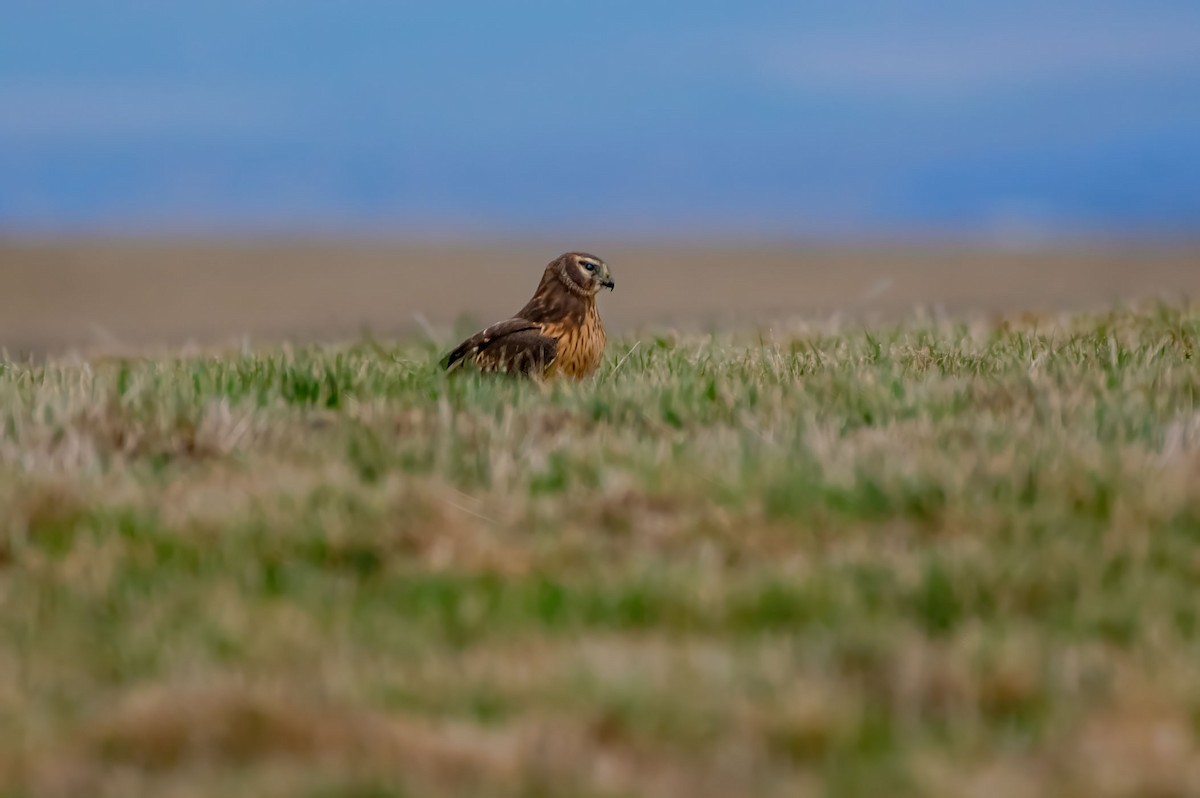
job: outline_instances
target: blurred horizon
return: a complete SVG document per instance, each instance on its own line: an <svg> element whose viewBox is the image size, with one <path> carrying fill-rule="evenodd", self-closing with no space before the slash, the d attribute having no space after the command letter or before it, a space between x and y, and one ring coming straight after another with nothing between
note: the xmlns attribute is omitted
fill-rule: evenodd
<svg viewBox="0 0 1200 798"><path fill-rule="evenodd" d="M64 0L10 3L0 38L0 235L367 235L552 237L566 232L608 236L822 237L944 236L1018 242L1089 236L1180 237L1200 230L1200 4L1184 2L1014 2L1001 6L943 1L896 6L879 0L839 8L815 3L617 2L591 5L538 2L444 5L373 0L340 5L276 0L179 5L119 0L104 5Z"/></svg>

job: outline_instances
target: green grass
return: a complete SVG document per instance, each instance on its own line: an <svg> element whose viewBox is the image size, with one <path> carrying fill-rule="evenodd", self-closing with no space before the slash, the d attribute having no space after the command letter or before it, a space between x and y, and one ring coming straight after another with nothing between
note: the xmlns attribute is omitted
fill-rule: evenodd
<svg viewBox="0 0 1200 798"><path fill-rule="evenodd" d="M544 384L439 373L436 349L416 343L287 348L197 356L0 365L0 795L506 795L510 796L715 795L1186 795L1200 788L1200 312L1168 306L1090 316L964 324L917 322L876 330L793 324L756 334L620 339L594 381Z"/></svg>

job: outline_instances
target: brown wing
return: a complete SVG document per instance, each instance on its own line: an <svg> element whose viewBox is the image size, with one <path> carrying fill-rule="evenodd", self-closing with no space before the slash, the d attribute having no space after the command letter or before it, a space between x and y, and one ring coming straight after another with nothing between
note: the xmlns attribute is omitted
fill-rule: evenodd
<svg viewBox="0 0 1200 798"><path fill-rule="evenodd" d="M491 326L467 339L442 360L442 366L448 370L458 367L464 362L473 362L484 371L541 375L554 358L557 351L556 339L543 335L541 325L518 317Z"/></svg>

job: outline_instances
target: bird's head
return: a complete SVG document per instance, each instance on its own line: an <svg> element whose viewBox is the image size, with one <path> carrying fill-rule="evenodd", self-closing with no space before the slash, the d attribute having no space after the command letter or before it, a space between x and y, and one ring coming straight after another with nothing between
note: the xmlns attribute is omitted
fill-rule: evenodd
<svg viewBox="0 0 1200 798"><path fill-rule="evenodd" d="M580 252L570 252L561 256L552 263L551 267L571 291L583 295L594 295L603 288L614 289L615 285L607 264L596 256Z"/></svg>

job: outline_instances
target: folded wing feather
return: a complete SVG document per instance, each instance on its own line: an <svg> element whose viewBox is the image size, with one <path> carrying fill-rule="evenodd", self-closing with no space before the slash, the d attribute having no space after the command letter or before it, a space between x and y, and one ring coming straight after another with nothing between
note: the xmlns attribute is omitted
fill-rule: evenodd
<svg viewBox="0 0 1200 798"><path fill-rule="evenodd" d="M525 319L514 318L493 325L470 337L443 359L442 364L445 369L453 369L465 362L474 362L481 370L541 375L557 354L557 340L543 334L541 325Z"/></svg>

